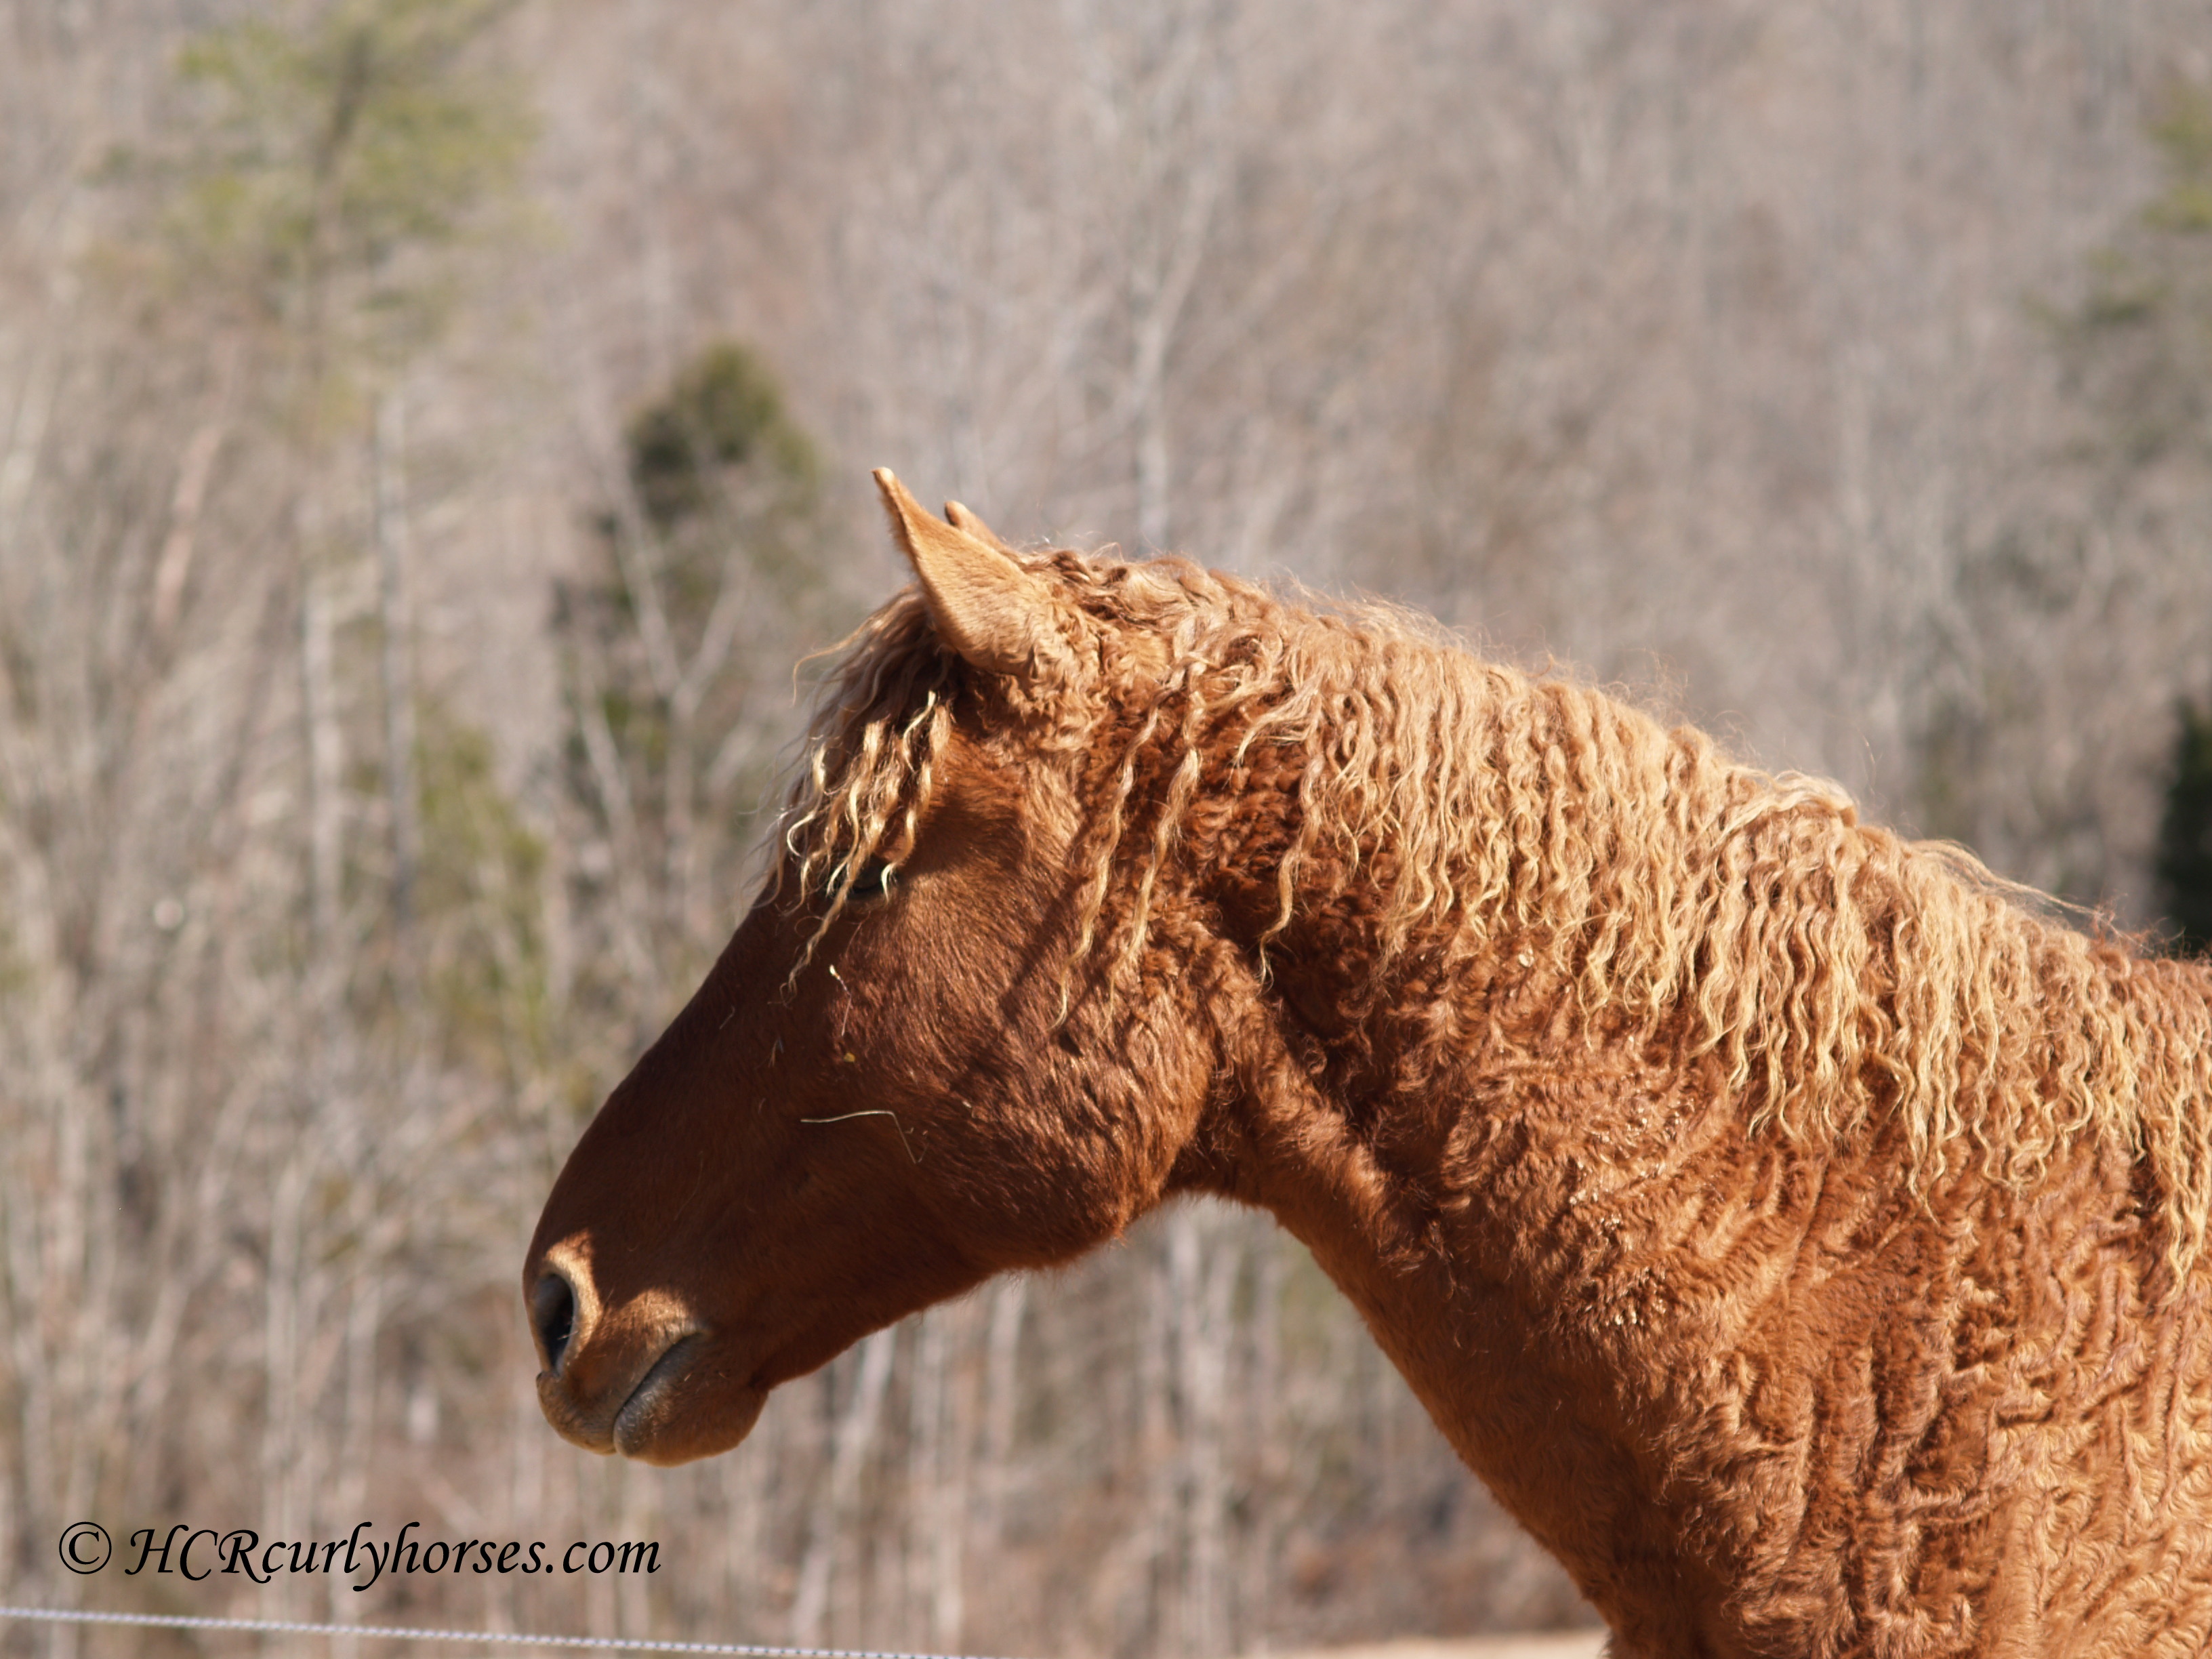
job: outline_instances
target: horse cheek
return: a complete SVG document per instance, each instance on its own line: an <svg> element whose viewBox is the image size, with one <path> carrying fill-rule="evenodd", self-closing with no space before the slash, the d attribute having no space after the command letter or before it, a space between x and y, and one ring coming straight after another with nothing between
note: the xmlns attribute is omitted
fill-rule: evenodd
<svg viewBox="0 0 2212 1659"><path fill-rule="evenodd" d="M1073 1142L1069 1160L1079 1169L1089 1198L1093 1243L1116 1236L1163 1200L1179 1157L1194 1133L1212 1088L1215 1068L1200 1031L1169 996L1155 996L1127 1023L1078 1044L1065 1073L1068 1097L1062 1121Z"/></svg>

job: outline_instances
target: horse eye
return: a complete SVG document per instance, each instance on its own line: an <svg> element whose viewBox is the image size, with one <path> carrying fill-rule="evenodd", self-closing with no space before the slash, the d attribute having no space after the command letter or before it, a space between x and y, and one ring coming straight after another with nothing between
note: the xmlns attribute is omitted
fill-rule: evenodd
<svg viewBox="0 0 2212 1659"><path fill-rule="evenodd" d="M890 866L879 857L865 861L853 878L850 888L846 896L848 903L865 903L887 896L890 888Z"/></svg>

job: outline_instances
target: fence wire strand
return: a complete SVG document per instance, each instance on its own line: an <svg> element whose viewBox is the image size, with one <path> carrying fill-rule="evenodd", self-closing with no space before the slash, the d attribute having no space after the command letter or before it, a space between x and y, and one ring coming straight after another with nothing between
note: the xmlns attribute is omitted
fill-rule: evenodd
<svg viewBox="0 0 2212 1659"><path fill-rule="evenodd" d="M971 1656L935 1655L874 1650L830 1650L793 1646L684 1642L665 1640L316 1623L263 1620L158 1615L0 1606L0 1619L58 1623L293 1634L417 1642L470 1643L556 1648L746 1656L750 1659L975 1659Z"/></svg>

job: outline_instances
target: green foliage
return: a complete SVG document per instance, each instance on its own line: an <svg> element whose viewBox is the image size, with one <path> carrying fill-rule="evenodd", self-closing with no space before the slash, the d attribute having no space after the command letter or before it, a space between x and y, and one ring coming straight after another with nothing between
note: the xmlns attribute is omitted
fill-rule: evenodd
<svg viewBox="0 0 2212 1659"><path fill-rule="evenodd" d="M2156 873L2167 916L2176 930L2178 946L2193 955L2212 946L2212 714L2186 705L2180 710L2158 842Z"/></svg>
<svg viewBox="0 0 2212 1659"><path fill-rule="evenodd" d="M2079 301L2047 314L2073 393L2089 418L2073 461L2089 491L2080 522L2027 538L2019 558L1992 563L1989 577L2029 605L2054 617L2098 618L2097 626L2113 627L2109 547L2113 538L2144 538L2164 547L2177 572L2203 560L2206 526L2199 506L2212 489L2212 81L2175 76L2159 92L2146 128L2162 165L2158 191L2089 262ZM2186 705L2179 708L2155 854L2154 880L2180 947L2195 952L2212 945L2212 713Z"/></svg>
<svg viewBox="0 0 2212 1659"><path fill-rule="evenodd" d="M0 1004L28 991L35 982L36 976L30 961L20 948L13 930L4 915L0 915Z"/></svg>
<svg viewBox="0 0 2212 1659"><path fill-rule="evenodd" d="M2095 447L2124 474L2166 461L2212 459L2212 83L2176 79L2162 94L2148 130L2164 164L2160 191L2114 243L2092 258L2083 296L2071 306L2046 313L2074 389L2098 416Z"/></svg>
<svg viewBox="0 0 2212 1659"><path fill-rule="evenodd" d="M749 469L799 506L817 488L819 471L812 444L786 414L781 386L755 354L734 342L712 345L680 374L666 392L633 419L628 432L628 461L632 488L647 517L664 534L714 508L718 480L730 469Z"/></svg>
<svg viewBox="0 0 2212 1659"><path fill-rule="evenodd" d="M243 283L270 317L298 330L350 324L359 343L385 358L406 355L434 334L442 315L441 284L408 265L404 254L457 241L478 209L514 181L531 137L531 123L518 90L504 78L474 67L469 50L512 0L339 0L276 21L256 18L198 35L181 52L179 72L208 96L209 125L191 162L176 228L184 240ZM334 307L334 285L350 289Z"/></svg>
<svg viewBox="0 0 2212 1659"><path fill-rule="evenodd" d="M585 952L583 960L616 965L612 942L626 938L678 976L720 945L742 894L756 825L775 760L799 718L787 687L793 659L826 639L830 529L821 505L817 450L788 413L778 381L755 352L728 342L707 346L625 424L626 499L610 503L599 519L600 558L586 578L560 589L556 612L571 722L564 748L563 788L580 852L574 914L599 916L610 948ZM642 989L617 975L583 993L619 1006Z"/></svg>
<svg viewBox="0 0 2212 1659"><path fill-rule="evenodd" d="M2151 125L2151 133L2164 155L2168 176L2165 191L2145 212L2145 222L2158 229L2187 236L2212 232L2212 87L2195 82L2180 82L2169 91L2164 107Z"/></svg>
<svg viewBox="0 0 2212 1659"><path fill-rule="evenodd" d="M423 708L417 759L423 859L418 888L419 921L428 943L426 996L449 1055L524 1076L543 1058L550 1034L548 978L541 897L548 850L497 782L490 740L481 730L456 721L433 702Z"/></svg>

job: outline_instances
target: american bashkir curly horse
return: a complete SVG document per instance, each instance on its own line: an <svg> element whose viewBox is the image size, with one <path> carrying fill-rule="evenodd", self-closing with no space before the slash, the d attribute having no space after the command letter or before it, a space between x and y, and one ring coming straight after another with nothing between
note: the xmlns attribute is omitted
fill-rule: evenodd
<svg viewBox="0 0 2212 1659"><path fill-rule="evenodd" d="M1184 562L1009 550L962 507L940 522L879 473L896 538L920 577L855 636L818 714L774 878L694 999L599 1113L551 1193L525 1270L548 1418L580 1445L668 1464L735 1445L771 1390L886 1323L1001 1273L1066 1262L1182 1192L1263 1206L1313 1250L1464 1458L1603 1612L1618 1655L2198 1655L2212 1644L2212 1336L2207 1320L2212 1056L2208 972L2055 925L1964 855L1863 825L1832 787L1759 774L1601 694L1480 661L1395 611L1307 607Z"/></svg>

